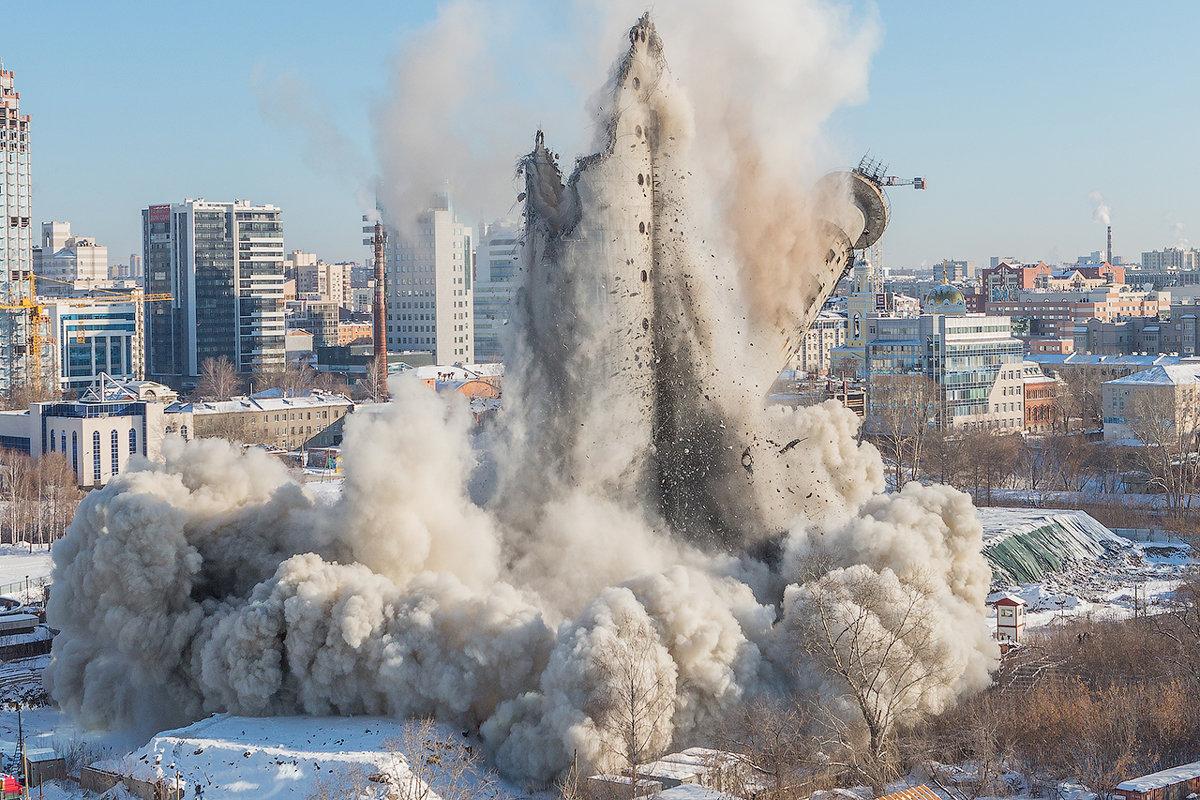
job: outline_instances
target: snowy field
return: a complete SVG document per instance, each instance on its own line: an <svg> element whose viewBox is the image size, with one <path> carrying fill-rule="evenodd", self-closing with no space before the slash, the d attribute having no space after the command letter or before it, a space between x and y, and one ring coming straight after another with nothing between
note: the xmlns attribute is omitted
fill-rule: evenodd
<svg viewBox="0 0 1200 800"><path fill-rule="evenodd" d="M25 544L0 544L0 586L24 582L28 576L31 586L50 576L53 566L49 546L32 546Z"/></svg>

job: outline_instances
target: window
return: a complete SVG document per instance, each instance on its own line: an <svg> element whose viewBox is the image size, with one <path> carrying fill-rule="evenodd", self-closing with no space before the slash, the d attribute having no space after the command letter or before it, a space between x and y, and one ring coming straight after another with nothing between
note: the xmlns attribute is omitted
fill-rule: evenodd
<svg viewBox="0 0 1200 800"><path fill-rule="evenodd" d="M49 440L50 438L50 452L56 452L56 444L57 442L55 433L51 430Z"/></svg>
<svg viewBox="0 0 1200 800"><path fill-rule="evenodd" d="M119 472L119 435L116 429L112 430L110 439L111 443L111 473L114 475Z"/></svg>
<svg viewBox="0 0 1200 800"><path fill-rule="evenodd" d="M180 434L182 438L186 441L188 438L188 429L186 425L182 425L180 429Z"/></svg>
<svg viewBox="0 0 1200 800"><path fill-rule="evenodd" d="M61 451L65 456L66 452L66 433L65 431L61 433Z"/></svg>
<svg viewBox="0 0 1200 800"><path fill-rule="evenodd" d="M101 481L101 439L99 431L94 431L92 438L93 460L93 483L98 486Z"/></svg>
<svg viewBox="0 0 1200 800"><path fill-rule="evenodd" d="M137 453L137 434L135 428L131 428L129 431L129 451L131 455Z"/></svg>

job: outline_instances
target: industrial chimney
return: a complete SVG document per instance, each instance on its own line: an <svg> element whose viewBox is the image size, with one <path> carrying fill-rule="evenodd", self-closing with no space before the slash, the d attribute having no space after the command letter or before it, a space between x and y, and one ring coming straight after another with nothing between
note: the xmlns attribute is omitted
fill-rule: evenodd
<svg viewBox="0 0 1200 800"><path fill-rule="evenodd" d="M1106 261L1111 267L1113 258L1112 247L1112 228L1110 224L1107 228L1107 238Z"/></svg>
<svg viewBox="0 0 1200 800"><path fill-rule="evenodd" d="M388 371L386 333L385 249L387 235L381 222L377 221L373 226L365 226L362 232L372 234L370 238L364 239L363 244L373 247L373 263L374 291L372 307L373 353L377 388L377 401L384 401L388 399L387 381ZM369 219L364 215L364 222Z"/></svg>

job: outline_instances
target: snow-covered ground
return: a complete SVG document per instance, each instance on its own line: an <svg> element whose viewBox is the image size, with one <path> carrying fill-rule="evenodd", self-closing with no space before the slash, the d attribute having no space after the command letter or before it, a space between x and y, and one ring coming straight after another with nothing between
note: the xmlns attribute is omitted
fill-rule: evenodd
<svg viewBox="0 0 1200 800"><path fill-rule="evenodd" d="M294 717L252 718L218 715L181 729L160 733L134 753L99 764L104 769L153 783L160 781L184 788L190 798L198 786L205 800L244 800L250 798L383 797L390 786L400 788L403 795L431 800L467 798L506 800L525 796L506 784L477 758L474 765L461 755L474 752L473 742L448 726L371 717Z"/></svg>
<svg viewBox="0 0 1200 800"><path fill-rule="evenodd" d="M5 544L0 546L0 586L24 582L28 576L31 586L49 577L54 567L49 547L44 545Z"/></svg>
<svg viewBox="0 0 1200 800"><path fill-rule="evenodd" d="M333 473L323 475L304 475L304 487L314 495L319 502L328 505L333 504L341 495L344 484L343 476Z"/></svg>
<svg viewBox="0 0 1200 800"><path fill-rule="evenodd" d="M1116 619L1132 617L1135 612L1158 613L1166 609L1181 579L1194 564L1189 548L1185 545L1129 542L1127 546L1104 554L1097 561L1082 561L1069 565L1065 570L1047 576L1039 583L999 587L1026 600L1026 623L1031 628L1054 624L1073 618Z"/></svg>

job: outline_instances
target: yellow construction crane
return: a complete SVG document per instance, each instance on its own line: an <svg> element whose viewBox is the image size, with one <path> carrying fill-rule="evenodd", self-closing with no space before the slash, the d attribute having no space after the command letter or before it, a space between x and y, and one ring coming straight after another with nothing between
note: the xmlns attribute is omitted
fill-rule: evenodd
<svg viewBox="0 0 1200 800"><path fill-rule="evenodd" d="M22 297L15 303L0 304L0 310L24 312L27 324L24 355L26 359L27 374L31 377L34 388L40 395L45 389L45 380L48 366L53 363L53 358L49 359L49 365L43 351L47 345L54 345L54 340L49 328L50 319L45 307L48 302L65 302L74 307L85 307L90 305L129 302L136 303L138 327L142 328L140 303L173 300L171 293L120 292L102 289L92 290L105 294L101 297L79 298L42 298L37 296L35 280L44 280L74 286L74 283L31 273L28 277L29 287L28 296ZM79 344L85 341L84 330L79 327L76 340Z"/></svg>

